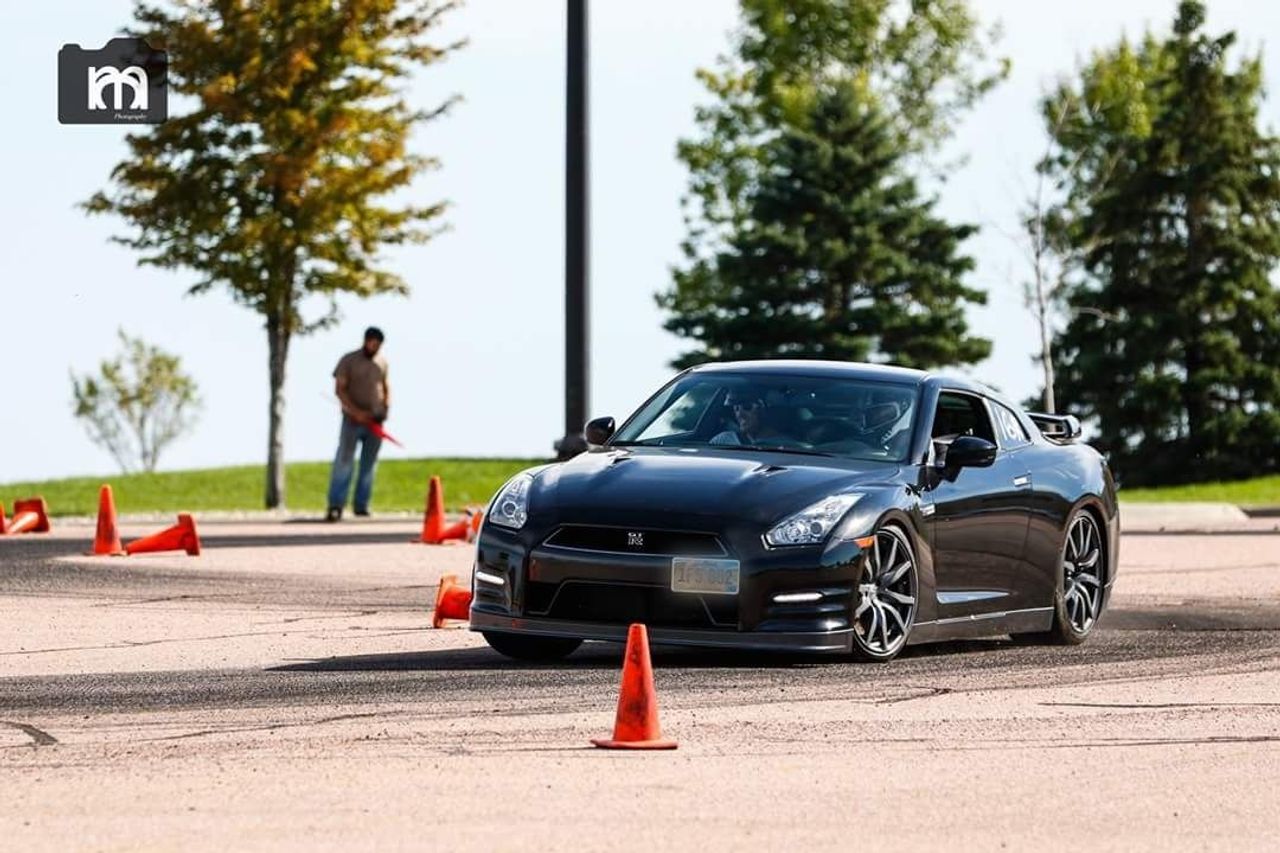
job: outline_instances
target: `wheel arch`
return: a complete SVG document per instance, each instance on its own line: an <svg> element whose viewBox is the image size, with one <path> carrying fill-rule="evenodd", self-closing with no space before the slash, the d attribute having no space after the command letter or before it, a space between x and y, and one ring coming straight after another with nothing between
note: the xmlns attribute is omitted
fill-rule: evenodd
<svg viewBox="0 0 1280 853"><path fill-rule="evenodd" d="M916 622L931 621L937 618L937 587L931 537L928 530L928 519L921 516L917 510L913 512L903 506L892 506L881 510L870 530L875 531L886 525L893 525L903 530L912 548L917 571L917 595Z"/></svg>
<svg viewBox="0 0 1280 853"><path fill-rule="evenodd" d="M1113 532L1113 526L1107 518L1105 502L1101 496L1092 493L1081 496L1073 505L1067 515L1067 519L1061 533L1061 547L1065 547L1065 543L1072 521L1078 512L1086 512L1092 516L1102 539L1104 558L1103 582L1104 588L1109 588L1114 580L1117 551L1115 546L1118 530Z"/></svg>

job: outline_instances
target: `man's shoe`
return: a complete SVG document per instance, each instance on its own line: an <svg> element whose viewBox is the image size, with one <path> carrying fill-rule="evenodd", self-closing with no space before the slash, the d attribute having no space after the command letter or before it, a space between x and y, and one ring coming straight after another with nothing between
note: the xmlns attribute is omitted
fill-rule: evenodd
<svg viewBox="0 0 1280 853"><path fill-rule="evenodd" d="M341 520L343 511L341 507L329 507L325 516L325 521L331 523L337 522Z"/></svg>
<svg viewBox="0 0 1280 853"><path fill-rule="evenodd" d="M358 508L354 510L354 515L360 517L368 517L371 515L370 511L366 508Z"/></svg>

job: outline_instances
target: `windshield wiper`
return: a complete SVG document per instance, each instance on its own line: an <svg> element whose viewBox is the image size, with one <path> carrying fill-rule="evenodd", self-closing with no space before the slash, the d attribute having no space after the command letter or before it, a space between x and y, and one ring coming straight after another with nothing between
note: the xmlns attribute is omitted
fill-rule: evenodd
<svg viewBox="0 0 1280 853"><path fill-rule="evenodd" d="M817 450L778 446L731 444L664 443L662 439L656 440L620 441L610 443L608 447L660 447L693 448L719 450L742 450L762 452L771 452L818 456L830 458L844 458L839 454Z"/></svg>
<svg viewBox="0 0 1280 853"><path fill-rule="evenodd" d="M772 452L819 456L831 458L838 458L838 454L818 450L776 446L751 445L711 445L709 446L730 449L735 449L765 452Z"/></svg>

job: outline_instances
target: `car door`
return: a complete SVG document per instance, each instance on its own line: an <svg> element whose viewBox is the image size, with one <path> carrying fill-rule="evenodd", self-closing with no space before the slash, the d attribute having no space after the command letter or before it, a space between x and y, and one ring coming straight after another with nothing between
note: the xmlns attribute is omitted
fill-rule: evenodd
<svg viewBox="0 0 1280 853"><path fill-rule="evenodd" d="M1034 473L1038 466L1043 470L1043 457L1038 455L1027 429L1011 408L996 400L988 399L987 403L1002 454L1006 456L1015 471L1015 485L1019 484L1017 499L1021 508L1026 514L1027 524L1023 550L1010 582L1009 595L1010 609L1042 607L1052 599L1056 563L1048 568L1031 564L1032 526L1036 514L1044 509L1043 494L1038 492L1046 483L1036 481Z"/></svg>
<svg viewBox="0 0 1280 853"><path fill-rule="evenodd" d="M960 390L943 390L939 395L932 434L935 458L944 461L947 445L959 435L974 435L997 444L998 450L994 461L988 467L940 468L929 496L933 507L935 571L940 618L951 618L1018 609L1018 580L1025 547L1029 517L1027 499L1031 486L1030 473L1017 450L1001 449L986 400L980 395Z"/></svg>

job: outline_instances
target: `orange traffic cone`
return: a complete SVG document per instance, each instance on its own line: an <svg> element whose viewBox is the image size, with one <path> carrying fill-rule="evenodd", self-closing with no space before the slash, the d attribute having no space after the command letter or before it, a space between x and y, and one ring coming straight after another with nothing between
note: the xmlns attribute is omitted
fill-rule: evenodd
<svg viewBox="0 0 1280 853"><path fill-rule="evenodd" d="M479 531L482 525L484 516L484 511L479 508L468 510L468 514L470 525L467 538L467 542L473 542L477 539Z"/></svg>
<svg viewBox="0 0 1280 853"><path fill-rule="evenodd" d="M654 686L646 625L636 623L630 625L623 666L621 687L612 739L591 739L595 746L608 749L676 749L678 744L673 740L663 739L659 723L657 698Z"/></svg>
<svg viewBox="0 0 1280 853"><path fill-rule="evenodd" d="M178 516L178 524L159 532L130 542L125 548L125 552L130 555L140 553L185 550L188 555L198 556L201 550L199 538L194 520L191 515L183 513Z"/></svg>
<svg viewBox="0 0 1280 853"><path fill-rule="evenodd" d="M416 541L426 544L439 544L442 540L445 515L442 483L437 475L430 478L422 532L420 538Z"/></svg>
<svg viewBox="0 0 1280 853"><path fill-rule="evenodd" d="M442 627L446 619L468 620L472 594L470 590L458 584L456 575L451 574L442 577L437 594L432 624L434 629L438 629Z"/></svg>
<svg viewBox="0 0 1280 853"><path fill-rule="evenodd" d="M116 515L112 487L108 484L103 484L100 489L98 514L96 532L92 550L89 555L123 555L125 552L121 542L117 528Z"/></svg>
<svg viewBox="0 0 1280 853"><path fill-rule="evenodd" d="M43 498L38 497L30 499L15 501L13 518L9 522L4 531L8 534L17 534L30 532L39 533L46 533L51 530L46 503Z"/></svg>
<svg viewBox="0 0 1280 853"><path fill-rule="evenodd" d="M4 503L0 503L0 535L7 533L7 528L3 504Z"/></svg>
<svg viewBox="0 0 1280 853"><path fill-rule="evenodd" d="M465 517L445 527L440 534L440 540L442 543L458 541L466 541L470 532L471 523L469 519Z"/></svg>

